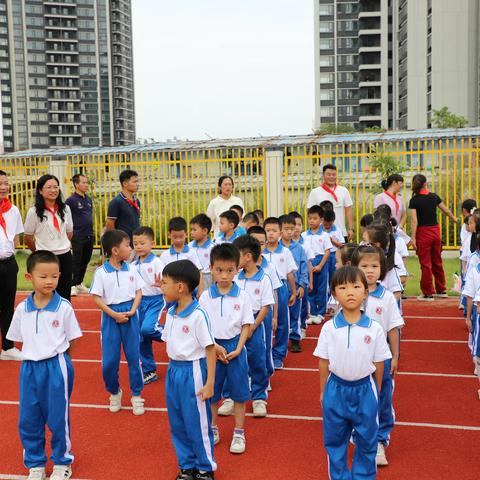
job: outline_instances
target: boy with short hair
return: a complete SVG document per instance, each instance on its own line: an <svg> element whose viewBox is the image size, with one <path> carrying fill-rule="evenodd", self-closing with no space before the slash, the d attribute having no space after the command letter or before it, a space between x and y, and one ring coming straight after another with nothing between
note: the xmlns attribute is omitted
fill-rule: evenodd
<svg viewBox="0 0 480 480"><path fill-rule="evenodd" d="M167 409L171 435L176 452L180 470L176 480L212 480L217 466L214 458L210 400L214 392L215 370L216 361L215 344L211 331L207 314L192 296L200 281L200 272L192 262L186 259L169 263L164 269L162 275L162 288L165 301L172 304L166 314L166 320L161 339L166 343L167 354L170 360L167 371L165 388Z"/></svg>
<svg viewBox="0 0 480 480"><path fill-rule="evenodd" d="M320 206L314 205L308 209L308 217L309 229L301 234L305 242L313 253L314 257L312 261L313 284L308 296L310 307L310 318L307 323L321 324L324 319L326 312L328 296L328 264L330 253L332 246L329 235L320 229L324 215L324 211Z"/></svg>
<svg viewBox="0 0 480 480"><path fill-rule="evenodd" d="M240 223L241 226L245 228L245 233L247 233L250 228L255 226L259 226L259 220L256 214L252 212L250 212L245 215Z"/></svg>
<svg viewBox="0 0 480 480"><path fill-rule="evenodd" d="M212 285L212 278L210 270L210 254L214 244L210 237L210 233L212 228L212 221L206 214L202 213L193 217L190 221L190 234L192 241L187 245L198 254L197 256L202 267L202 277L204 290L206 290Z"/></svg>
<svg viewBox="0 0 480 480"><path fill-rule="evenodd" d="M237 213L239 219L239 223L237 227L236 226L236 231L238 235L243 235L247 233L247 231L243 223L244 210L242 206L238 205L232 205L229 210L231 210Z"/></svg>
<svg viewBox="0 0 480 480"><path fill-rule="evenodd" d="M281 215L279 219L281 230L281 238L280 242L283 246L288 248L291 253L297 267L295 274L295 280L297 296L294 304L289 307L290 321L290 333L289 337L291 342L291 349L292 353L297 353L302 351L300 343L301 339L301 309L305 294L308 290L308 260L304 248L298 243L293 240L294 233L296 222L295 218L291 215Z"/></svg>
<svg viewBox="0 0 480 480"><path fill-rule="evenodd" d="M263 228L264 218L264 214L263 210L259 209L257 209L252 212L257 216L259 222L259 226L262 226Z"/></svg>
<svg viewBox="0 0 480 480"><path fill-rule="evenodd" d="M47 424L52 434L51 442L54 467L51 480L66 480L72 476L71 464L74 458L71 451L70 428L70 399L73 387L73 367L69 356L75 341L82 335L71 304L55 292L60 274L58 257L48 251L38 250L30 255L27 260L27 272L25 276L33 284L33 293L17 306L6 339L17 342L22 342L22 364L20 374L20 388L19 433L24 451L23 456L25 466L30 470L28 480L45 480L45 465L47 461L45 449L45 428Z"/></svg>
<svg viewBox="0 0 480 480"><path fill-rule="evenodd" d="M251 301L255 322L251 328L250 337L246 343L249 368L249 373L251 380L251 395L254 417L265 417L267 413L267 401L268 375L266 365L265 331L264 321L275 302L272 285L270 279L263 269L257 266L257 262L261 254L261 247L259 242L250 235L244 235L234 241L234 246L238 248L240 252L239 264L241 268L236 280L239 287L246 292Z"/></svg>
<svg viewBox="0 0 480 480"><path fill-rule="evenodd" d="M215 241L216 244L227 243L232 243L237 238L242 235L236 230L240 220L237 213L232 210L228 210L219 215L219 228L220 232L218 236Z"/></svg>
<svg viewBox="0 0 480 480"><path fill-rule="evenodd" d="M234 403L235 427L229 452L239 454L244 453L246 448L244 426L246 401L250 399L247 353L245 344L250 334L250 329L254 322L252 306L249 298L245 291L241 290L234 281L239 266L240 252L233 244L224 243L213 248L211 254L211 269L214 282L212 286L201 295L199 302L208 315L217 347L221 352L224 361L217 360L215 378L214 395L212 399L212 425L214 444L219 443L220 437L217 423L218 405L224 385L229 393L230 398Z"/></svg>
<svg viewBox="0 0 480 480"><path fill-rule="evenodd" d="M101 238L101 245L108 259L103 265L96 269L90 289L94 302L102 312L101 331L102 359L102 373L106 388L110 395L109 411L115 413L121 410L122 391L119 384L120 351L122 346L128 363L130 386L132 393L131 402L134 415L141 415L145 414L144 399L140 396L144 386L142 371L140 367L140 328L137 310L142 298L142 289L146 284L134 268L127 263L131 253L130 240L127 234L123 231L114 229L105 232Z"/></svg>
<svg viewBox="0 0 480 480"><path fill-rule="evenodd" d="M329 256L327 265L327 269L329 277L331 280L336 269L336 257L335 253L345 242L345 238L340 228L335 225L335 213L333 209L328 208L324 210L323 222L320 228L320 232L324 232L328 234L332 245Z"/></svg>
<svg viewBox="0 0 480 480"><path fill-rule="evenodd" d="M143 374L144 385L154 382L158 379L152 345L153 340L160 341L162 327L158 322L160 313L164 306L164 301L161 288L155 286L156 277L161 277L163 266L159 258L152 252L154 245L154 232L150 227L142 226L133 231L133 242L136 259L131 263L136 269L138 274L143 280L145 284L142 288L142 297L138 312L140 327L141 338L140 345L140 355Z"/></svg>
<svg viewBox="0 0 480 480"><path fill-rule="evenodd" d="M297 297L295 278L295 273L298 269L290 250L279 243L281 234L279 218L270 217L265 220L264 225L267 237L267 243L263 254L269 261L275 265L283 287L278 289L278 322L274 346L272 351L275 370L279 370L283 368L283 362L287 354L290 324L290 320L289 307L293 306Z"/></svg>

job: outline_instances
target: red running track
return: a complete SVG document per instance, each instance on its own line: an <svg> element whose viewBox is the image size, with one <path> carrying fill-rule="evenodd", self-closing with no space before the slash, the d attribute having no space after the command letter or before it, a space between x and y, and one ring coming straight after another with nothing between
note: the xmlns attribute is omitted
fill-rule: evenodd
<svg viewBox="0 0 480 480"><path fill-rule="evenodd" d="M454 301L440 301L427 305L408 299L404 308L406 323L402 336L401 359L394 400L397 420L388 454L389 466L379 470L377 478L395 480L411 477L428 480L478 480L478 448L480 444L480 406L477 395L478 381L473 375L473 365L467 348L465 326ZM107 410L108 398L101 376L99 329L100 315L88 296L79 296L73 302L81 325L85 332L74 353L75 385L72 400L72 440L75 457L74 478L95 480L174 479L177 471L176 459L169 435L163 381L167 360L163 345L155 345L160 381L145 386L144 395L148 411L143 417L134 417L129 409L113 415ZM235 457L228 452L233 423L231 418L220 419L221 442L214 451L219 467L216 478L220 480L242 480L327 478L326 455L323 446L317 363L312 354L320 328L315 325L309 329L303 353L288 355L284 370L274 375L268 407L270 416L265 419L247 418L247 453ZM22 451L17 431L19 362L0 362L0 445L0 479L17 479L26 473L22 463ZM121 381L124 391L128 390L127 367L121 364ZM124 395L124 404L128 406L128 397Z"/></svg>

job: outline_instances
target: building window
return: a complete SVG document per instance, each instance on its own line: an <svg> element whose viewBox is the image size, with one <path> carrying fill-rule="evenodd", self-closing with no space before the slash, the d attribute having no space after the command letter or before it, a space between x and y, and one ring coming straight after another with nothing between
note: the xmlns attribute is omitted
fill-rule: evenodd
<svg viewBox="0 0 480 480"><path fill-rule="evenodd" d="M333 50L334 46L334 39L330 38L320 38L319 47L320 45L320 50Z"/></svg>
<svg viewBox="0 0 480 480"><path fill-rule="evenodd" d="M338 38L337 45L338 43L338 48L357 48L358 46L358 38L344 37L340 37L342 38Z"/></svg>
<svg viewBox="0 0 480 480"><path fill-rule="evenodd" d="M321 67L329 67L334 66L334 56L332 55L322 55L321 54L319 63Z"/></svg>
<svg viewBox="0 0 480 480"><path fill-rule="evenodd" d="M335 112L334 111L334 107L321 107L320 110L320 116L323 117L333 117Z"/></svg>
<svg viewBox="0 0 480 480"><path fill-rule="evenodd" d="M338 66L354 66L358 65L358 55L339 55L338 54L337 59Z"/></svg>
<svg viewBox="0 0 480 480"><path fill-rule="evenodd" d="M340 14L348 14L357 13L358 11L358 2L351 2L349 3L339 3L337 6L337 12Z"/></svg>
<svg viewBox="0 0 480 480"><path fill-rule="evenodd" d="M319 9L319 14L322 16L333 16L334 12L334 5L332 4L320 4Z"/></svg>
<svg viewBox="0 0 480 480"><path fill-rule="evenodd" d="M320 33L332 33L334 30L334 26L333 22L325 21L320 21L319 29Z"/></svg>
<svg viewBox="0 0 480 480"><path fill-rule="evenodd" d="M334 83L334 75L333 73L321 72L320 75L320 84L323 84Z"/></svg>
<svg viewBox="0 0 480 480"><path fill-rule="evenodd" d="M338 31L341 32L349 32L358 30L358 21L339 21L338 24Z"/></svg>
<svg viewBox="0 0 480 480"><path fill-rule="evenodd" d="M324 90L320 90L320 94L319 96L321 101L333 101L334 99L334 90L328 89L322 89Z"/></svg>

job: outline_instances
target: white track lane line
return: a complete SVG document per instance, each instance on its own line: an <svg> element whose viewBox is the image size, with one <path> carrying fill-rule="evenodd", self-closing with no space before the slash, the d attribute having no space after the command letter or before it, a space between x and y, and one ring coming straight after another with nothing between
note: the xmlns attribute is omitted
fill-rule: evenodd
<svg viewBox="0 0 480 480"><path fill-rule="evenodd" d="M395 424L402 426L410 426L424 428L448 429L459 430L480 431L480 427L464 425L450 425L446 424L424 423L416 422L396 421ZM315 416L289 415L268 413L267 419L280 419L300 421L314 421L321 422L323 417ZM95 409L106 410L110 407L108 405L88 404L71 404L71 408ZM166 413L168 409L157 407L145 407L145 411ZM0 405L18 406L19 402L17 401L0 401ZM122 410L131 410L133 407L122 407ZM254 417L252 413L245 414L250 417Z"/></svg>
<svg viewBox="0 0 480 480"><path fill-rule="evenodd" d="M0 472L0 480L23 480L27 479L27 476L17 475L5 474L1 474ZM73 478L70 480L87 480L85 479L73 479Z"/></svg>

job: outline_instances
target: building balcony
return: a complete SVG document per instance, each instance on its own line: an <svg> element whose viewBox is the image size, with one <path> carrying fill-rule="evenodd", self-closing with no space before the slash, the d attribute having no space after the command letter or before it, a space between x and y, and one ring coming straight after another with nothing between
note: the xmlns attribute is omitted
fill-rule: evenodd
<svg viewBox="0 0 480 480"><path fill-rule="evenodd" d="M381 16L381 12L379 10L377 11L360 11L358 15L358 19L365 18L379 17Z"/></svg>
<svg viewBox="0 0 480 480"><path fill-rule="evenodd" d="M381 82L378 78L378 80L363 80L359 82L359 88L366 87L364 88L371 87L379 87L381 86Z"/></svg>
<svg viewBox="0 0 480 480"><path fill-rule="evenodd" d="M381 99L381 98L374 97L372 98L360 98L359 100L359 104L362 105L380 104L382 100Z"/></svg>
<svg viewBox="0 0 480 480"><path fill-rule="evenodd" d="M381 35L381 29L377 28L373 29L367 29L363 28L358 31L359 38L360 37L363 35Z"/></svg>
<svg viewBox="0 0 480 480"><path fill-rule="evenodd" d="M358 65L358 69L361 70L370 70L381 69L381 66L380 61L379 59L378 63L362 63Z"/></svg>
<svg viewBox="0 0 480 480"><path fill-rule="evenodd" d="M382 117L381 116L380 114L372 115L366 114L368 115L360 115L359 117L359 121L362 122L381 122Z"/></svg>
<svg viewBox="0 0 480 480"><path fill-rule="evenodd" d="M365 53L376 53L381 51L381 46L379 45L375 46L360 46L358 50L359 55L360 54Z"/></svg>

